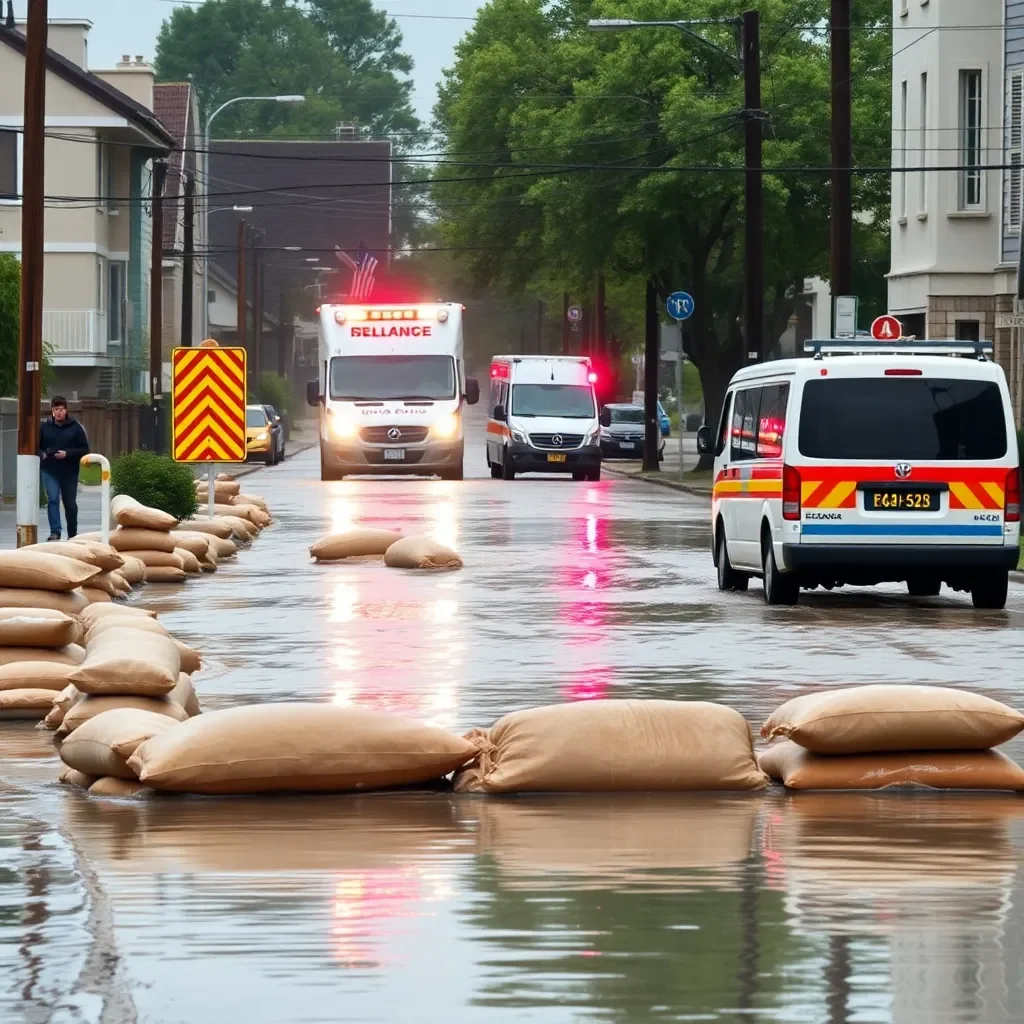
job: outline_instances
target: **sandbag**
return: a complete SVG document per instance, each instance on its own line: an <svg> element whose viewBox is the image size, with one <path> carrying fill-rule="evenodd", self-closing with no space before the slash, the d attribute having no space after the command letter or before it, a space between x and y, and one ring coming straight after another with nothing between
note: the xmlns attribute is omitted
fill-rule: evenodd
<svg viewBox="0 0 1024 1024"><path fill-rule="evenodd" d="M183 582L187 579L187 575L183 569L169 566L164 567L160 566L155 566L146 568L146 583L179 583Z"/></svg>
<svg viewBox="0 0 1024 1024"><path fill-rule="evenodd" d="M87 789L97 780L93 777L88 776L72 768L65 767L58 779L59 784L85 789Z"/></svg>
<svg viewBox="0 0 1024 1024"><path fill-rule="evenodd" d="M77 663L69 659L61 661L39 660L26 660L0 665L0 691L29 689L53 691L54 696L68 686L71 673L77 668Z"/></svg>
<svg viewBox="0 0 1024 1024"><path fill-rule="evenodd" d="M189 675L200 671L202 667L202 658L200 653L180 640L172 639L178 651L180 661L179 672Z"/></svg>
<svg viewBox="0 0 1024 1024"><path fill-rule="evenodd" d="M102 713L83 723L67 737L60 750L60 756L65 764L85 774L100 777L110 776L136 782L136 776L128 767L127 760L144 741L178 727L178 723L165 715L131 708L121 708Z"/></svg>
<svg viewBox="0 0 1024 1024"><path fill-rule="evenodd" d="M124 565L120 571L123 577L130 586L135 586L145 582L145 575L146 565L139 559L130 555L126 555L124 559Z"/></svg>
<svg viewBox="0 0 1024 1024"><path fill-rule="evenodd" d="M81 588L86 592L93 590L99 590L111 596L118 596L122 588L118 587L115 582L110 573L101 572Z"/></svg>
<svg viewBox="0 0 1024 1024"><path fill-rule="evenodd" d="M222 473L218 473L215 478L215 482L218 481L235 481L236 479L235 475L228 473L224 472Z"/></svg>
<svg viewBox="0 0 1024 1024"><path fill-rule="evenodd" d="M127 695L157 697L167 695L177 684L180 668L180 659L175 642L171 638L140 630L134 630L127 624L122 630L109 630L89 640L85 660L68 678L82 693L107 696Z"/></svg>
<svg viewBox="0 0 1024 1024"><path fill-rule="evenodd" d="M123 605L119 605L111 607L89 607L82 612L80 617L87 631L97 622L108 619L156 619L156 612L136 605L129 606Z"/></svg>
<svg viewBox="0 0 1024 1024"><path fill-rule="evenodd" d="M429 537L421 536L411 536L403 538L390 546L384 554L384 562L388 567L411 569L455 569L462 568L464 563L458 554Z"/></svg>
<svg viewBox="0 0 1024 1024"><path fill-rule="evenodd" d="M714 703L658 700L595 700L523 710L507 715L488 731L476 730L466 738L481 748L479 763L456 775L455 784L458 791L501 793L556 791L572 792L757 790L767 785L767 779L756 765L749 726L737 711Z"/></svg>
<svg viewBox="0 0 1024 1024"><path fill-rule="evenodd" d="M64 721L56 731L58 738L65 738L75 731L80 725L94 717L107 711L120 708L135 708L161 714L180 722L187 720L189 716L182 705L167 698L151 698L136 696L91 696L85 695L78 699L65 713Z"/></svg>
<svg viewBox="0 0 1024 1024"><path fill-rule="evenodd" d="M79 644L70 644L60 648L13 647L0 647L0 667L15 663L38 662L47 662L73 666L81 665L85 658L85 650Z"/></svg>
<svg viewBox="0 0 1024 1024"><path fill-rule="evenodd" d="M131 554L135 557L142 557L137 553L152 551L173 552L175 547L175 541L170 531L122 527L112 532L110 536L110 544L119 552L126 552Z"/></svg>
<svg viewBox="0 0 1024 1024"><path fill-rule="evenodd" d="M217 517L231 527L233 535L243 540L251 540L257 536L259 532L259 527L246 518L235 515L225 515L219 514Z"/></svg>
<svg viewBox="0 0 1024 1024"><path fill-rule="evenodd" d="M222 538L213 534L195 533L175 531L175 537L192 541L196 545L192 549L194 554L202 558L198 549L199 543L204 543L206 547L205 555L215 554L218 560L235 555L237 551L237 545L229 538ZM185 546L180 539L179 546Z"/></svg>
<svg viewBox="0 0 1024 1024"><path fill-rule="evenodd" d="M945 687L883 684L852 687L800 696L781 706L764 724L760 734L767 740L787 737L806 749L823 754L844 754L910 750L984 750L1006 742L1024 729L1024 714L983 695Z"/></svg>
<svg viewBox="0 0 1024 1024"><path fill-rule="evenodd" d="M162 636L169 637L170 633L162 623L155 619L141 616L108 616L90 624L87 631L87 642L92 640L111 630L119 631L128 628L156 634Z"/></svg>
<svg viewBox="0 0 1024 1024"><path fill-rule="evenodd" d="M228 503L232 505L249 505L254 506L270 516L270 509L268 504L264 498L257 496L241 493L239 493Z"/></svg>
<svg viewBox="0 0 1024 1024"><path fill-rule="evenodd" d="M900 787L924 787L934 789L986 790L1024 790L1024 769L1000 752L993 750L949 751L911 751L842 755L816 755L791 740L780 740L759 755L759 766L772 778L782 781L787 788L798 790L872 790Z"/></svg>
<svg viewBox="0 0 1024 1024"><path fill-rule="evenodd" d="M54 706L59 708L66 713L79 702L84 699L84 695L74 685L69 683L55 698L54 702Z"/></svg>
<svg viewBox="0 0 1024 1024"><path fill-rule="evenodd" d="M100 570L95 566L67 556L47 552L40 548L0 551L0 587L37 590L59 593L73 591L99 574Z"/></svg>
<svg viewBox="0 0 1024 1024"><path fill-rule="evenodd" d="M246 521L258 530L269 523L269 518L256 507L249 505L226 505L216 504L214 510L216 515L225 518L238 518Z"/></svg>
<svg viewBox="0 0 1024 1024"><path fill-rule="evenodd" d="M209 573L216 572L219 566L219 560L214 550L210 549L205 557L200 562L201 569L205 573Z"/></svg>
<svg viewBox="0 0 1024 1024"><path fill-rule="evenodd" d="M194 519L181 522L172 533L177 534L178 532L201 533L218 537L222 539L230 539L234 532L231 526L218 519Z"/></svg>
<svg viewBox="0 0 1024 1024"><path fill-rule="evenodd" d="M343 791L386 788L434 781L469 761L477 751L473 743L445 731L387 713L327 704L282 703L237 707L196 716L172 731L141 744L128 764L142 782L158 790L195 793L228 794L289 791Z"/></svg>
<svg viewBox="0 0 1024 1024"><path fill-rule="evenodd" d="M43 542L20 549L33 551L38 550L71 558L96 567L103 572L119 569L123 564L123 557L109 546L98 541L84 540L78 537L65 542Z"/></svg>
<svg viewBox="0 0 1024 1024"><path fill-rule="evenodd" d="M66 713L64 709L55 702L40 724L36 727L52 731L56 730L63 722Z"/></svg>
<svg viewBox="0 0 1024 1024"><path fill-rule="evenodd" d="M309 548L312 559L323 562L340 560L350 557L383 556L390 547L402 539L402 534L392 531L380 529L355 529L327 536Z"/></svg>
<svg viewBox="0 0 1024 1024"><path fill-rule="evenodd" d="M0 691L0 720L42 720L53 706L54 692L48 689L27 689L21 689Z"/></svg>
<svg viewBox="0 0 1024 1024"><path fill-rule="evenodd" d="M202 567L198 558L192 552L182 548L176 548L175 553L176 557L180 560L182 569L188 574L193 575L199 575L202 571Z"/></svg>
<svg viewBox="0 0 1024 1024"><path fill-rule="evenodd" d="M82 592L91 604L102 603L108 603L113 600L112 596L105 591L96 589L89 587L83 587Z"/></svg>
<svg viewBox="0 0 1024 1024"><path fill-rule="evenodd" d="M120 571L112 571L108 575L115 589L116 596L125 597L131 593L132 587Z"/></svg>
<svg viewBox="0 0 1024 1024"><path fill-rule="evenodd" d="M79 641L81 634L81 626L77 618L56 610L43 609L0 608L0 647L60 648Z"/></svg>
<svg viewBox="0 0 1024 1024"><path fill-rule="evenodd" d="M177 703L183 707L189 718L201 713L201 707L190 675L183 672L179 676L179 681L175 688L167 695L168 699Z"/></svg>
<svg viewBox="0 0 1024 1024"><path fill-rule="evenodd" d="M144 505L128 495L118 495L111 500L111 516L119 527L163 531L171 530L179 522L175 517L161 510Z"/></svg>
<svg viewBox="0 0 1024 1024"><path fill-rule="evenodd" d="M145 566L147 571L152 568L172 568L183 569L184 565L177 551L173 550L169 552L161 551L138 550L133 553Z"/></svg>
<svg viewBox="0 0 1024 1024"><path fill-rule="evenodd" d="M241 491L241 485L236 481L215 481L214 485L215 491L215 504L230 504L232 499ZM209 484L207 480L196 480L196 489L197 497L201 505L208 504Z"/></svg>
<svg viewBox="0 0 1024 1024"><path fill-rule="evenodd" d="M199 559L205 558L210 548L210 537L200 534L175 533L176 552L180 553L184 549Z"/></svg>
<svg viewBox="0 0 1024 1024"><path fill-rule="evenodd" d="M88 795L93 798L130 799L137 799L149 796L153 791L139 783L112 777L106 777L99 779L91 785L88 791Z"/></svg>
<svg viewBox="0 0 1024 1024"><path fill-rule="evenodd" d="M69 615L76 616L89 606L90 602L80 588L65 593L45 590L10 588L0 587L0 607L42 608L61 611Z"/></svg>

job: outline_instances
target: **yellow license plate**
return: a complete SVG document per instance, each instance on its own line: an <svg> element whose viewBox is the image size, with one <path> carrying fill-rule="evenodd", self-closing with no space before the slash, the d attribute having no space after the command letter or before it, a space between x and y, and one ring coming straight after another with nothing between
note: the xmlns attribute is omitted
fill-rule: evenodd
<svg viewBox="0 0 1024 1024"><path fill-rule="evenodd" d="M865 491L865 508L870 511L920 511L925 512L941 510L940 495L937 490L889 490L875 489Z"/></svg>
<svg viewBox="0 0 1024 1024"><path fill-rule="evenodd" d="M547 455L547 461L550 463L566 463L566 455L562 453L551 453Z"/></svg>

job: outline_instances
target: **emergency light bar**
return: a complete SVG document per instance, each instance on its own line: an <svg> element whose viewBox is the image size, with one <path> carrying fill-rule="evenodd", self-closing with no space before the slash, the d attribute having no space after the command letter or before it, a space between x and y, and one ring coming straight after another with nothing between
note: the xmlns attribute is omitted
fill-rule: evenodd
<svg viewBox="0 0 1024 1024"><path fill-rule="evenodd" d="M335 322L340 325L350 322L384 322L426 320L434 319L443 324L449 320L449 313L447 309L434 307L422 308L405 307L382 309L367 309L359 307L348 306L336 308L334 314Z"/></svg>
<svg viewBox="0 0 1024 1024"><path fill-rule="evenodd" d="M804 352L813 353L814 359L821 359L824 355L855 354L883 354L903 357L917 355L973 355L983 362L993 351L993 343L989 341L923 340L880 342L869 339L831 339L827 340L810 340L804 343Z"/></svg>

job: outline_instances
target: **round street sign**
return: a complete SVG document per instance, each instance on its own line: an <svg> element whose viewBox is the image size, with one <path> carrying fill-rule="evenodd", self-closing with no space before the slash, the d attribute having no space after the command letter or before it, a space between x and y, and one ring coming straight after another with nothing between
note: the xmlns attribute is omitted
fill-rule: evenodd
<svg viewBox="0 0 1024 1024"><path fill-rule="evenodd" d="M900 321L891 315L887 314L878 317L872 322L870 332L873 339L877 341L898 341L902 336L902 325Z"/></svg>
<svg viewBox="0 0 1024 1024"><path fill-rule="evenodd" d="M666 308L669 316L678 321L683 321L689 319L692 315L694 311L694 301L691 295L683 291L678 291L671 294L666 301Z"/></svg>
<svg viewBox="0 0 1024 1024"><path fill-rule="evenodd" d="M583 316L583 310L578 306L570 306L567 312L568 320L573 323L577 323L581 321Z"/></svg>

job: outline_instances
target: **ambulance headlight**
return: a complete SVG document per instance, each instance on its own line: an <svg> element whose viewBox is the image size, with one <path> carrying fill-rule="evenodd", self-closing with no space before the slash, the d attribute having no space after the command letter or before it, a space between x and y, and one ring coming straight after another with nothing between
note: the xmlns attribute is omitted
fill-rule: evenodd
<svg viewBox="0 0 1024 1024"><path fill-rule="evenodd" d="M606 434L599 425L588 432L584 440L584 446L591 446L599 443L600 436L610 436L610 433Z"/></svg>
<svg viewBox="0 0 1024 1024"><path fill-rule="evenodd" d="M350 440L356 436L358 428L355 421L346 416L332 415L330 423L330 431L333 437L338 440Z"/></svg>
<svg viewBox="0 0 1024 1024"><path fill-rule="evenodd" d="M510 425L510 431L511 437L514 442L526 445L531 444L526 430L518 426Z"/></svg>
<svg viewBox="0 0 1024 1024"><path fill-rule="evenodd" d="M454 438L458 433L460 425L460 420L458 414L452 413L442 417L432 426L431 431L434 437L443 440L449 440Z"/></svg>

